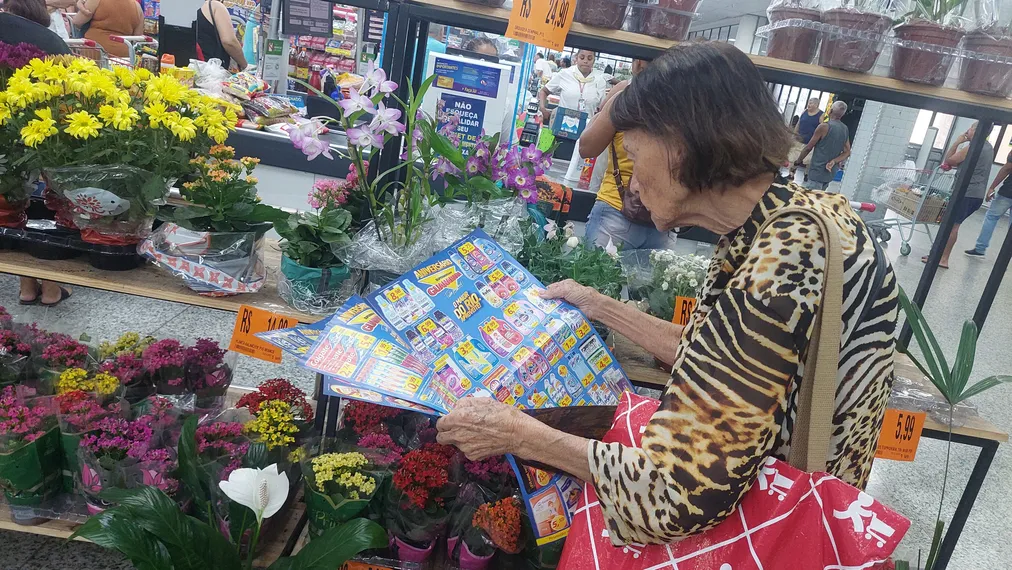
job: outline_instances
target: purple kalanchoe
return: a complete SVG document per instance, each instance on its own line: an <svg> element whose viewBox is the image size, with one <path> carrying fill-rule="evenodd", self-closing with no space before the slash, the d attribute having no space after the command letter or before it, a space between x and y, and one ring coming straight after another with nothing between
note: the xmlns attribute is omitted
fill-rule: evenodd
<svg viewBox="0 0 1012 570"><path fill-rule="evenodd" d="M355 88L350 88L348 97L337 102L343 111L346 117L357 112L364 111L371 113L375 112L375 106L371 99L360 93Z"/></svg>
<svg viewBox="0 0 1012 570"><path fill-rule="evenodd" d="M376 133L385 132L392 135L405 133L406 126L398 121L403 113L399 109L391 108L387 108L383 103L379 103L374 117L369 126L370 130Z"/></svg>
<svg viewBox="0 0 1012 570"><path fill-rule="evenodd" d="M371 126L367 125L362 127L349 128L346 133L349 144L353 145L362 149L371 147L380 148L383 144L383 139L380 134L372 130Z"/></svg>

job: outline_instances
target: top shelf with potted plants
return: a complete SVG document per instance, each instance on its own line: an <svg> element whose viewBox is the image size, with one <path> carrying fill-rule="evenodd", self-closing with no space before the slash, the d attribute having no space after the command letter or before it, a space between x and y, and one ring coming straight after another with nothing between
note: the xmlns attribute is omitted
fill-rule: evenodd
<svg viewBox="0 0 1012 570"><path fill-rule="evenodd" d="M794 61L784 57L749 55L768 81L858 96L877 101L1002 122L1012 122L1012 100L980 93L1006 92L1012 85L1012 38L1001 26L981 27L967 34L959 33L949 47L920 49L926 44L942 43L918 31L932 17L908 15L896 29L897 38L889 38L897 55L897 75L886 77L859 72L865 64L870 71L877 56L876 43L883 43L893 21L871 11L872 16L858 16L869 0L849 0L844 7L826 10L812 8L814 0L787 0L771 7L771 29L784 20L793 25L802 19L834 30L824 34L824 29L804 22L794 26L781 24L779 29L771 30L771 36L782 30L787 38L787 48L776 48L777 38L770 37L769 53L790 52L790 44L808 43ZM627 0L579 0L574 21L565 45L650 60L685 37L699 1L695 0L661 0L656 4L643 5ZM504 34L510 13L498 0L414 0L402 5L412 19ZM958 58L964 64L962 90L942 86L932 64L951 64ZM949 3L933 12L950 14L962 5L962 0L917 0L919 14L936 3ZM928 81L911 82L914 66L933 67L926 73ZM820 40L826 53L819 65L814 64ZM861 27L860 34L852 35L838 29ZM988 81L985 77L1007 77L1007 83ZM954 26L933 24L926 27L948 30ZM935 18L947 23L952 17ZM959 55L973 52L971 58Z"/></svg>

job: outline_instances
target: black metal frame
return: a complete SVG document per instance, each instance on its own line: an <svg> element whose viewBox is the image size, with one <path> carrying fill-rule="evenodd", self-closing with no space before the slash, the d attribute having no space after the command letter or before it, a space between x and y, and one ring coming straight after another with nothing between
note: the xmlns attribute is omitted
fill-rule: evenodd
<svg viewBox="0 0 1012 570"><path fill-rule="evenodd" d="M349 5L382 10L384 4L389 15L382 66L390 77L401 85L399 96L406 97L406 77L415 85L420 84L428 24L434 23L499 34L505 34L508 21L505 11L479 11L462 4L457 9L402 0L331 0ZM965 164L975 164L983 148L983 144L995 123L1012 123L1012 111L978 102L979 98L962 100L924 93L898 90L885 85L860 80L868 76L854 75L853 82L843 75L821 73L817 66L798 72L776 65L776 60L756 56L753 60L766 81L843 94L900 106L918 108L978 119L980 123L970 146ZM998 447L998 442L953 434L952 441L978 447L982 450L942 544L936 570L944 570L947 564ZM566 46L649 60L660 55L667 48L651 44L654 40L644 37L644 43L629 43L608 35L601 37L583 27L576 31L569 31ZM947 238L955 224L955 207L948 207L945 213L925 268L912 299L918 306L922 306L929 292ZM1012 256L1012 231L1003 244L973 318L981 328ZM338 399L324 396L318 388L320 411L326 411L326 423L318 411L317 427L332 435L336 428ZM382 171L395 166L399 158L400 140L394 139L384 147L380 161ZM960 168L950 202L953 206L965 196L972 168ZM925 436L937 439L948 439L948 433L925 430ZM900 337L901 345L910 340L910 327L904 327Z"/></svg>

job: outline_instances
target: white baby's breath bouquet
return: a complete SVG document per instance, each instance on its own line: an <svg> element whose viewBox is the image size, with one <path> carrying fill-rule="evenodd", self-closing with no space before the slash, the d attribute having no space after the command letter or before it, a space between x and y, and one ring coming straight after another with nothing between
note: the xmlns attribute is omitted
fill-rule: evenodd
<svg viewBox="0 0 1012 570"><path fill-rule="evenodd" d="M669 322L673 316L676 296L696 298L705 278L709 261L706 257L693 255L679 255L669 250L655 250L650 253L649 257L652 270L650 281L643 285L638 293L640 309Z"/></svg>

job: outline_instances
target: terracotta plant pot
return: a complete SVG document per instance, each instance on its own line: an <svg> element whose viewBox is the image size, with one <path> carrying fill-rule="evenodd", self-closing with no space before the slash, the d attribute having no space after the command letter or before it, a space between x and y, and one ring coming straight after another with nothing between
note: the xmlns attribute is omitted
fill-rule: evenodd
<svg viewBox="0 0 1012 570"><path fill-rule="evenodd" d="M921 48L898 45L894 47L890 77L901 80L937 86L942 85L948 74L955 56L937 51L927 51ZM955 48L965 34L960 28L946 27L924 20L915 20L896 27L895 32L898 39L911 42L918 42L942 48Z"/></svg>
<svg viewBox="0 0 1012 570"><path fill-rule="evenodd" d="M24 227L27 221L27 209L31 200L26 198L22 200L8 201L4 196L0 196L0 227L16 228L20 228Z"/></svg>
<svg viewBox="0 0 1012 570"><path fill-rule="evenodd" d="M767 55L774 58L805 63L810 63L814 61L819 42L819 30L799 27L786 27L770 32L767 44ZM784 20L797 19L817 22L821 22L821 14L818 10L800 7L783 6L769 9L768 14L771 24Z"/></svg>
<svg viewBox="0 0 1012 570"><path fill-rule="evenodd" d="M681 41L686 40L699 0L654 0L650 2L633 2L632 19L634 23L632 31L668 40Z"/></svg>
<svg viewBox="0 0 1012 570"><path fill-rule="evenodd" d="M990 33L980 30L976 30L966 35L963 41L963 48L968 52L974 52L979 55L961 58L958 88L968 92L997 97L1008 97L1012 91L1012 63L1007 62L1012 58L1012 39L1005 30ZM1005 59L1005 63L987 60Z"/></svg>
<svg viewBox="0 0 1012 570"><path fill-rule="evenodd" d="M824 31L819 60L821 66L861 73L866 73L871 70L882 49L882 40L875 35L886 34L892 23L891 19L884 15L837 8L822 12L822 23L857 32L866 32L871 39L859 39L851 37L837 36Z"/></svg>
<svg viewBox="0 0 1012 570"><path fill-rule="evenodd" d="M610 29L620 29L624 23L629 0L581 0L577 3L574 15L574 21L593 26Z"/></svg>

